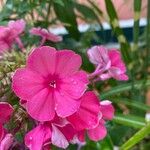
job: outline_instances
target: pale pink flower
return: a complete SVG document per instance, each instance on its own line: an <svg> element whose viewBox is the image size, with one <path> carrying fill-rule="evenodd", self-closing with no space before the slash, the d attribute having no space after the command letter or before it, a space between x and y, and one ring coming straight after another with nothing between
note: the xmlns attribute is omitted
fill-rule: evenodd
<svg viewBox="0 0 150 150"><path fill-rule="evenodd" d="M88 136L91 140L96 141L101 140L106 136L107 132L105 125L105 121L103 120L110 120L113 118L114 114L114 109L110 101L103 101L99 103L99 100L93 92L87 92L83 97L83 103L81 103L81 105L79 109L76 113L71 116L70 116L67 118L68 120L77 131L78 129L77 137L80 142L84 142L85 140L85 133L86 131Z"/></svg>
<svg viewBox="0 0 150 150"><path fill-rule="evenodd" d="M11 134L7 133L5 132L7 132L6 129L4 129L3 125L8 122L13 112L13 107L9 104L5 102L0 102L0 150L8 150L11 145L12 145L13 141L13 136Z"/></svg>
<svg viewBox="0 0 150 150"><path fill-rule="evenodd" d="M118 50L114 49L108 49L103 46L95 46L90 49L89 49L87 53L88 53L89 60L96 66L96 70L88 77L93 78L97 77L96 78L95 81L100 80L107 80L105 79L113 78L117 80L128 80L128 76L126 74L126 67L121 57L121 53Z"/></svg>
<svg viewBox="0 0 150 150"><path fill-rule="evenodd" d="M62 41L62 37L60 36L58 36L54 34L47 30L48 29L37 27L36 29L35 27L31 29L30 32L31 34L36 35L42 37L41 46L43 45L46 40L48 40L54 42L58 42Z"/></svg>
<svg viewBox="0 0 150 150"><path fill-rule="evenodd" d="M89 59L94 65L98 66L99 69L103 69L104 70L109 68L111 64L111 62L108 55L108 51L107 48L106 48L103 46L94 46L87 51L87 52Z"/></svg>
<svg viewBox="0 0 150 150"><path fill-rule="evenodd" d="M64 121L58 121L58 119L60 120L64 120L62 119L57 117L56 116L54 120L50 122L46 122L42 124L40 124L35 128L26 134L25 139L25 143L27 147L31 150L41 150L41 149L49 146L52 144L58 147L66 149L69 145L69 143L73 138L76 133L76 132L70 124L66 123L61 123Z"/></svg>
<svg viewBox="0 0 150 150"><path fill-rule="evenodd" d="M8 26L0 26L0 53L2 53L4 51L11 49L13 44L14 44L15 41L22 50L23 46L23 45L19 36L20 36L20 34L24 31L25 27L25 22L22 18L21 20L14 21L10 21L8 24Z"/></svg>
<svg viewBox="0 0 150 150"><path fill-rule="evenodd" d="M0 146L0 150L9 150L9 149L12 145L14 141L14 138L12 134L6 134L2 140L1 139Z"/></svg>
<svg viewBox="0 0 150 150"><path fill-rule="evenodd" d="M56 49L47 46L43 46L34 50L29 57L25 68L19 69L14 74L12 83L12 87L17 96L21 99L27 100L26 108L28 113L35 119L41 121L51 121L54 117L56 112L58 116L63 117L63 118L71 115L77 111L80 105L80 98L84 93L87 87L88 82L86 73L82 71L78 71L82 63L81 57L73 52L74 51L66 50L56 51Z"/></svg>

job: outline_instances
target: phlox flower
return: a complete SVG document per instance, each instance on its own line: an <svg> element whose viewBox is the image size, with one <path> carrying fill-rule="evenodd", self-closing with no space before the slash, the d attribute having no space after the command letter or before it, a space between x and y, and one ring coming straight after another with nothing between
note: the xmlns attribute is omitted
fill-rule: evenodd
<svg viewBox="0 0 150 150"><path fill-rule="evenodd" d="M57 116L50 122L41 123L35 128L27 133L25 137L25 143L27 147L31 150L38 150L45 149L51 145L52 144L60 148L62 148L66 149L68 146L70 141L74 139L73 138L76 133L76 132L70 124L65 121L65 119L62 119Z"/></svg>
<svg viewBox="0 0 150 150"><path fill-rule="evenodd" d="M54 42L58 42L62 41L62 37L60 36L58 36L52 33L46 29L44 28L36 27L38 28L35 27L30 30L30 34L31 34L42 37L41 46L43 45L46 40L48 40Z"/></svg>
<svg viewBox="0 0 150 150"><path fill-rule="evenodd" d="M4 124L8 122L13 112L13 109L11 105L5 102L0 102L0 150L8 150L10 146L11 146L13 142L13 138L12 134L8 133L7 134L7 130L3 127Z"/></svg>
<svg viewBox="0 0 150 150"><path fill-rule="evenodd" d="M76 136L80 142L84 142L85 138L85 133L87 132L89 138L94 141L98 141L103 139L106 136L107 132L105 125L105 120L110 120L113 118L114 114L114 109L110 101L101 101L99 104L99 100L93 92L86 92L82 99L81 105L77 112L67 118L67 119L71 124L78 132Z"/></svg>
<svg viewBox="0 0 150 150"><path fill-rule="evenodd" d="M108 49L103 46L95 46L91 48L90 48L87 53L90 61L96 66L96 68L95 72L90 75L91 77L92 78L97 76L96 80L105 80L111 78L113 78L117 80L128 80L128 76L126 74L126 68L125 64L122 59L121 56L121 52L116 49Z"/></svg>
<svg viewBox="0 0 150 150"><path fill-rule="evenodd" d="M2 53L4 51L11 49L13 44L14 44L15 41L22 50L23 46L23 45L19 36L21 35L19 34L22 34L25 28L25 22L22 18L21 20L13 21L9 21L8 25L6 26L0 26L0 53Z"/></svg>
<svg viewBox="0 0 150 150"><path fill-rule="evenodd" d="M77 111L80 106L81 99L80 98L84 93L87 87L88 82L87 78L87 74L83 71L78 71L82 63L81 57L70 50L64 50L56 51L56 49L46 46L42 46L44 47L37 48L32 52L28 58L25 68L18 69L15 73L12 80L12 89L20 99L27 101L26 106L27 112L35 119L39 121L49 121L53 119L55 115L55 113L59 116L64 118L71 115Z"/></svg>

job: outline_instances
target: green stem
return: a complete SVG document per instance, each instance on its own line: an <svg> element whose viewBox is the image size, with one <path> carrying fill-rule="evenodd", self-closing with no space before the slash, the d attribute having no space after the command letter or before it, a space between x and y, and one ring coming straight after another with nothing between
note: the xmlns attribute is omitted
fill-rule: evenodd
<svg viewBox="0 0 150 150"><path fill-rule="evenodd" d="M109 17L109 21L113 30L116 35L119 42L121 46L121 51L124 59L127 64L129 64L131 61L130 50L130 46L126 39L126 38L123 33L122 29L120 28L117 14L114 6L111 0L105 0L105 3L107 11Z"/></svg>
<svg viewBox="0 0 150 150"><path fill-rule="evenodd" d="M148 135L150 134L150 123L147 124L147 125L140 130L135 134L125 143L121 146L120 150L128 150L132 148L133 146L139 142Z"/></svg>
<svg viewBox="0 0 150 150"><path fill-rule="evenodd" d="M132 83L125 83L127 84L123 84L112 88L111 90L101 93L101 96L100 94L101 99L104 99L108 97L109 96L113 95L127 91L131 90L133 86ZM140 89L144 87L150 86L150 80L144 81L146 80L142 80L140 81L135 81L134 86L135 87L133 88Z"/></svg>
<svg viewBox="0 0 150 150"><path fill-rule="evenodd" d="M135 116L130 115L126 115L119 114L115 115L115 117L113 118L113 122L115 122L115 123L127 126L132 127L136 129L137 129L141 128L145 126L145 120L143 120L143 118Z"/></svg>

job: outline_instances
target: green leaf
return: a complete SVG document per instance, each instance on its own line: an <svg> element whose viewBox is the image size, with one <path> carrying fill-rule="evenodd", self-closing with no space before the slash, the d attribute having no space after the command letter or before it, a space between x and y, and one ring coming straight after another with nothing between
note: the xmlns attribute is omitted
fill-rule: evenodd
<svg viewBox="0 0 150 150"><path fill-rule="evenodd" d="M149 123L145 126L131 137L128 141L121 146L120 150L128 150L132 148L132 147L143 139L148 135L150 134L150 123Z"/></svg>
<svg viewBox="0 0 150 150"><path fill-rule="evenodd" d="M110 0L105 0L106 9L108 14L110 23L114 33L115 33L119 42L121 46L121 52L125 61L125 62L129 64L131 62L130 53L129 54L130 50L130 46L126 39L126 38L123 33L122 29L119 27L119 23L117 14L114 6L112 1Z"/></svg>
<svg viewBox="0 0 150 150"><path fill-rule="evenodd" d="M150 86L150 80L144 81L146 80L143 80L139 81L135 81L135 83L133 86L133 83L127 83L120 85L117 86L112 88L112 89L109 90L105 92L101 93L100 97L102 98L100 99L104 99L108 97L109 96L121 93L127 91L131 90L133 87L134 86L134 88L139 89L143 88L144 87Z"/></svg>
<svg viewBox="0 0 150 150"><path fill-rule="evenodd" d="M54 2L55 3L56 3L64 7L64 3L63 0L53 0Z"/></svg>
<svg viewBox="0 0 150 150"><path fill-rule="evenodd" d="M93 21L94 20L99 20L97 16L93 10L89 7L78 3L75 3L75 7L84 17L84 18L88 19L87 18Z"/></svg>
<svg viewBox="0 0 150 150"><path fill-rule="evenodd" d="M111 101L117 104L120 103L122 103L126 105L134 108L137 109L145 111L150 111L150 106L143 104L145 103L138 102L135 100L128 99L124 98L113 98L115 99L111 99Z"/></svg>
<svg viewBox="0 0 150 150"><path fill-rule="evenodd" d="M63 1L64 5L65 6L60 5L56 3L53 3L54 9L55 12L58 18L64 25L67 30L71 36L77 40L79 40L80 34L78 30L78 24L77 26L76 16L74 10L74 2L71 0L65 0Z"/></svg>
<svg viewBox="0 0 150 150"><path fill-rule="evenodd" d="M113 150L113 146L114 147L110 136L109 135L108 133L107 135L104 140L103 140L96 144L100 144L99 145L98 147L97 145L98 149L107 150Z"/></svg>
<svg viewBox="0 0 150 150"><path fill-rule="evenodd" d="M136 128L136 129L141 128L145 126L145 120L143 118L131 115L126 115L119 114L115 115L115 116L113 120L113 122L118 123L116 124L120 124L131 127Z"/></svg>

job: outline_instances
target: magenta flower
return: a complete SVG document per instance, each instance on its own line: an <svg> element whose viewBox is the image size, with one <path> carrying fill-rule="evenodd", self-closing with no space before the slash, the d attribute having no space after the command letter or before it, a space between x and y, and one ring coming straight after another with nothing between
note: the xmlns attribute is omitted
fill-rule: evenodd
<svg viewBox="0 0 150 150"><path fill-rule="evenodd" d="M27 147L31 150L41 150L43 148L48 147L52 144L58 147L66 149L69 145L69 142L74 139L73 138L76 133L76 132L71 125L66 122L66 123L63 122L61 118L55 117L55 119L54 120L50 122L46 122L42 124L40 124L35 128L26 134L25 139L25 143ZM57 120L59 119L60 121Z"/></svg>
<svg viewBox="0 0 150 150"><path fill-rule="evenodd" d="M35 49L28 58L27 63L25 68L19 69L16 71L13 77L12 86L13 90L20 99L27 100L26 108L28 113L35 119L41 121L51 121L54 117L56 112L58 116L63 117L63 118L71 115L77 111L79 107L81 102L80 97L82 96L86 89L88 82L86 73L82 71L78 71L82 63L81 57L73 52L74 51L66 50L57 51L51 47L43 46L43 47Z"/></svg>
<svg viewBox="0 0 150 150"><path fill-rule="evenodd" d="M13 112L13 109L11 105L5 102L0 102L0 150L8 150L11 145L12 145L13 141L13 136L11 134L7 133L6 129L4 129L3 125L8 122Z"/></svg>
<svg viewBox="0 0 150 150"><path fill-rule="evenodd" d="M0 53L4 52L3 51L11 49L13 44L14 44L15 41L22 50L23 46L23 45L19 36L20 36L20 34L24 31L25 25L25 24L24 20L20 19L22 20L12 21L11 20L8 24L8 26L0 26Z"/></svg>
<svg viewBox="0 0 150 150"><path fill-rule="evenodd" d="M95 46L90 49L89 49L87 53L88 53L89 60L96 66L96 68L95 72L90 75L90 78L95 78L96 76L96 81L99 80L105 80L111 78L113 78L117 80L128 80L128 76L126 74L126 67L121 57L121 53L118 50L114 49L107 50L104 46Z"/></svg>
<svg viewBox="0 0 150 150"><path fill-rule="evenodd" d="M106 136L107 132L105 125L105 121L103 120L110 120L113 118L114 114L114 109L110 101L103 101L99 103L99 100L93 92L87 92L82 98L82 100L81 105L79 109L76 113L69 117L68 116L68 120L76 130L78 130L77 136L79 140L79 141L84 142L85 133L87 130L87 133L90 139L94 141L102 140L105 136Z"/></svg>
<svg viewBox="0 0 150 150"><path fill-rule="evenodd" d="M67 119L72 125L75 129L79 131L80 130L93 128L94 127L98 124L99 120L99 116L100 108L99 101L96 96L93 92L86 92L81 98L81 103L80 107L77 112L67 118Z"/></svg>
<svg viewBox="0 0 150 150"><path fill-rule="evenodd" d="M30 32L30 33L34 35L41 36L42 37L41 46L43 45L46 40L48 40L54 42L58 42L62 41L62 37L60 36L58 36L50 32L46 29L38 27L39 28L35 28L35 27L31 29Z"/></svg>
<svg viewBox="0 0 150 150"><path fill-rule="evenodd" d="M102 115L100 118L99 122L95 128L87 130L87 133L90 139L94 141L98 141L104 139L107 134L107 130L105 126L105 121L103 120L112 120L112 119L114 115L114 109L110 101L106 100L108 101L104 101L100 102L100 112Z"/></svg>

